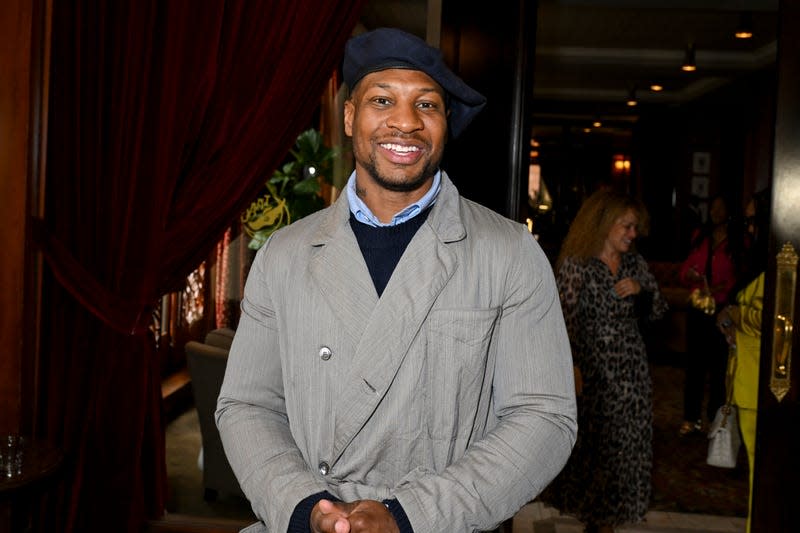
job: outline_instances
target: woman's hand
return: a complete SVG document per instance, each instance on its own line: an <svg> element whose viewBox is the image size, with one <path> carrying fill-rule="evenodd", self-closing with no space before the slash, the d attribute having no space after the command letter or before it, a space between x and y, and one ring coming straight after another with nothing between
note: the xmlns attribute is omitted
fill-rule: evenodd
<svg viewBox="0 0 800 533"><path fill-rule="evenodd" d="M697 283L703 280L703 277L694 266L688 268L685 276L687 281L691 283Z"/></svg>
<svg viewBox="0 0 800 533"><path fill-rule="evenodd" d="M616 283L614 286L614 290L617 295L621 298L625 298L625 297L638 294L641 290L641 284L636 280L632 278L624 278Z"/></svg>
<svg viewBox="0 0 800 533"><path fill-rule="evenodd" d="M717 326L724 336L727 342L730 346L734 346L736 338L735 333L740 318L739 313L739 308L736 306L730 305L725 307L717 314L716 321Z"/></svg>

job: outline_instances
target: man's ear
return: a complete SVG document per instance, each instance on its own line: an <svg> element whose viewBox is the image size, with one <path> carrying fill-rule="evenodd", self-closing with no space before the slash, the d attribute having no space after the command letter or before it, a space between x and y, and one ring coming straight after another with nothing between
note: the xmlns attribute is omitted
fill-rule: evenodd
<svg viewBox="0 0 800 533"><path fill-rule="evenodd" d="M348 137L352 137L352 125L354 117L355 109L355 104L349 99L344 101L344 129L345 133Z"/></svg>

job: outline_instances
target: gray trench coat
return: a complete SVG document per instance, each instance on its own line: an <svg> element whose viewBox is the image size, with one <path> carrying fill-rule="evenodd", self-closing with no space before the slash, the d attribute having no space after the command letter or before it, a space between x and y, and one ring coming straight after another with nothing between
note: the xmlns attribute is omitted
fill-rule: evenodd
<svg viewBox="0 0 800 533"><path fill-rule="evenodd" d="M331 206L275 233L258 253L247 280L240 321L232 347L216 415L228 459L260 522L246 531L285 532L294 507L305 497L326 490L344 500L398 498L416 533L463 532L490 530L535 497L561 469L570 454L577 430L571 354L554 279L548 260L526 228L462 197L443 171L441 192L428 218L411 241L379 299L349 223L349 205L344 194Z"/></svg>

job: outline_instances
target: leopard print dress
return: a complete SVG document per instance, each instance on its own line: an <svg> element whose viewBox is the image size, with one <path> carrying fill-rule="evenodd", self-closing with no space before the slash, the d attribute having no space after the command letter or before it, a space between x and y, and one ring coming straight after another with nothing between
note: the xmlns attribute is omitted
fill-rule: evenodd
<svg viewBox="0 0 800 533"><path fill-rule="evenodd" d="M578 435L576 444L568 464L544 495L564 513L575 515L584 523L614 526L641 521L647 511L651 492L650 480L652 461L652 388L645 345L639 329L639 319L658 319L666 312L667 305L645 260L636 253L623 254L620 266L615 277L603 262L595 257L583 262L567 259L558 270L558 281L562 306L572 346L574 362L581 369L584 390L578 401ZM643 287L640 295L620 299L613 290L615 282L628 277L636 279Z"/></svg>

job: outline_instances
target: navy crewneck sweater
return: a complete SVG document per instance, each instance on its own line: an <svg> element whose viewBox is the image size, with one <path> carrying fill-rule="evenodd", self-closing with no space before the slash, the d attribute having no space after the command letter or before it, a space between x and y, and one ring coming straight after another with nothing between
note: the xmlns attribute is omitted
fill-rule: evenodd
<svg viewBox="0 0 800 533"><path fill-rule="evenodd" d="M379 298L385 288L396 266L410 241L427 218L430 211L430 207L406 222L395 226L375 227L359 222L351 212L350 223L371 276ZM325 498L334 501L340 501L331 494L326 491L309 496L299 503L293 512L288 529L288 533L306 533L309 529L310 516L314 505L321 499ZM395 498L382 501L393 516L401 533L414 533L405 511Z"/></svg>
<svg viewBox="0 0 800 533"><path fill-rule="evenodd" d="M427 218L430 207L409 220L395 226L375 227L359 222L351 212L350 225L355 235L379 297L381 296L396 266L410 241Z"/></svg>

